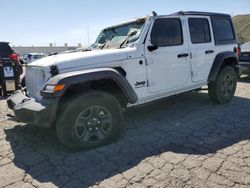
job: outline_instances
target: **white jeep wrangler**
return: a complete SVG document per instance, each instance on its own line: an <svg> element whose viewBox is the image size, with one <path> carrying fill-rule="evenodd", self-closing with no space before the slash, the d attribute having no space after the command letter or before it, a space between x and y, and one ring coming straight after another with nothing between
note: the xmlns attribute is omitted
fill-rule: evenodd
<svg viewBox="0 0 250 188"><path fill-rule="evenodd" d="M204 12L180 12L170 15L157 16L153 11L153 15L129 21L104 29L98 37L95 43L84 51L68 53L47 57L27 65L26 76L26 86L28 91L24 94L21 90L15 93L7 100L9 108L14 110L16 118L24 122L40 126L48 126L55 125L59 140L65 145L71 148L92 148L106 143L118 136L122 128L124 108L145 103L176 94L197 89L208 84L209 97L214 101L221 104L229 102L233 98L236 88L238 71L238 43L230 15Z"/></svg>

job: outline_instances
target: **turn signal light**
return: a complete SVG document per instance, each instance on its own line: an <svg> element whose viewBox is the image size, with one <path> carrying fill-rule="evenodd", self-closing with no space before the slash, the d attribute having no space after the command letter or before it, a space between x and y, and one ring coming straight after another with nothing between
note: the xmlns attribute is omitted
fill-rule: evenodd
<svg viewBox="0 0 250 188"><path fill-rule="evenodd" d="M56 92L62 91L65 87L65 85L61 84L60 85L56 85L54 89L55 93Z"/></svg>

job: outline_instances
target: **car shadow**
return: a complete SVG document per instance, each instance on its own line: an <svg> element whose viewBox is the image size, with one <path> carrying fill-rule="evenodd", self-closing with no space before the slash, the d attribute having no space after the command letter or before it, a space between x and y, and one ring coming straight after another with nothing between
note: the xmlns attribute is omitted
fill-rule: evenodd
<svg viewBox="0 0 250 188"><path fill-rule="evenodd" d="M86 187L97 183L121 173L134 167L143 160L151 156L156 156L166 152L173 152L178 154L199 155L205 155L217 152L241 141L250 139L249 111L250 101L248 98L235 97L231 103L223 105L217 105L209 101L207 93L199 92L201 93L190 92L159 101L155 103L140 107L129 109L125 114L125 122L126 130L122 137L116 142L106 146L92 150L75 152L68 151L59 144L54 129L40 129L31 125L18 125L11 129L5 129L6 139L10 143L14 156L14 163L17 167L22 169L35 180L42 183L50 182L59 187Z"/></svg>

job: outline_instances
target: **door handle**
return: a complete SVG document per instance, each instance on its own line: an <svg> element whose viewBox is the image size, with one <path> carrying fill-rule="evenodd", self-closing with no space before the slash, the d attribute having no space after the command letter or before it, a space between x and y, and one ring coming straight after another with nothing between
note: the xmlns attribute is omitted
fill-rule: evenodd
<svg viewBox="0 0 250 188"><path fill-rule="evenodd" d="M209 54L214 53L214 50L209 50L205 51L205 54Z"/></svg>
<svg viewBox="0 0 250 188"><path fill-rule="evenodd" d="M179 58L188 57L190 55L188 53L184 53L182 54L178 54L177 57Z"/></svg>

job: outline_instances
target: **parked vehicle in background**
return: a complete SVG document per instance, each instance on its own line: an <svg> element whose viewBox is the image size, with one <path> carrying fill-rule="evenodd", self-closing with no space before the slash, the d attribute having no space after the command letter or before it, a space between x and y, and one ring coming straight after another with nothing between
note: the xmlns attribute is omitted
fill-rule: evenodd
<svg viewBox="0 0 250 188"><path fill-rule="evenodd" d="M18 84L19 86L19 77L22 73L23 71L22 67L20 63L20 58L19 54L12 49L9 44L9 42L0 42L0 88L0 92L1 96L2 94L6 95L6 94L14 91L17 89L19 89Z"/></svg>
<svg viewBox="0 0 250 188"><path fill-rule="evenodd" d="M22 55L21 57L20 55L20 63L23 65L25 65L27 60L27 56L26 55Z"/></svg>
<svg viewBox="0 0 250 188"><path fill-rule="evenodd" d="M25 59L26 59L25 63L27 64L32 63L32 62L42 58L45 57L46 57L46 55L42 53L30 53L28 54L27 54Z"/></svg>
<svg viewBox="0 0 250 188"><path fill-rule="evenodd" d="M241 47L241 54L239 58L239 64L241 67L241 74L246 74L250 76L250 42L248 42L244 44Z"/></svg>
<svg viewBox="0 0 250 188"><path fill-rule="evenodd" d="M201 12L179 12L171 15L163 15L159 16L155 13L151 16L132 20L104 29L98 37L95 43L88 50L61 54L44 58L27 65L26 78L27 95L21 92L17 92L7 100L9 108L13 109L18 120L40 126L47 126L56 125L56 130L59 140L65 145L72 148L93 148L107 143L118 136L123 128L123 110L128 107L135 106L153 101L176 94L199 89L204 86L208 86L208 92L212 101L221 104L229 103L234 96L237 84L238 69L238 54L239 50L236 35L230 15L224 14Z"/></svg>

